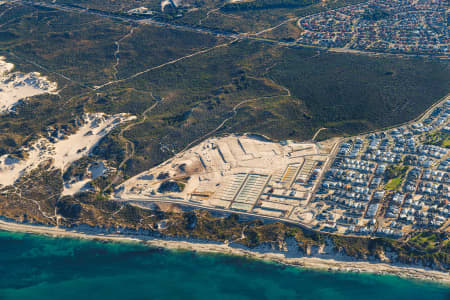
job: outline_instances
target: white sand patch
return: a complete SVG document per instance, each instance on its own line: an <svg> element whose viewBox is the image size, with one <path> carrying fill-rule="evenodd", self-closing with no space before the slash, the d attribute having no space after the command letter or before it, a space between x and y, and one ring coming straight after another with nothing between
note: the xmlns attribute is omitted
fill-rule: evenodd
<svg viewBox="0 0 450 300"><path fill-rule="evenodd" d="M48 161L52 161L52 166L63 171L74 162L87 155L92 151L101 139L108 134L111 130L122 122L135 118L125 114L111 116L99 113L96 114L89 114L85 115L83 124L79 128L76 133L66 136L61 136L52 142L47 138L41 138L28 148L21 148L26 154L26 159L21 160L14 158L7 154L0 157L0 186L8 186L14 184L17 179L35 169L42 163Z"/></svg>
<svg viewBox="0 0 450 300"><path fill-rule="evenodd" d="M180 6L182 4L182 0L172 0L172 1L176 7Z"/></svg>
<svg viewBox="0 0 450 300"><path fill-rule="evenodd" d="M107 169L104 163L102 162L101 162L97 164L90 167L89 166L89 171L91 174L92 179L95 179L103 175L107 172Z"/></svg>
<svg viewBox="0 0 450 300"><path fill-rule="evenodd" d="M171 5L175 7L175 8L179 7L182 3L184 1L180 0L163 0L161 3L161 11L165 11L164 10L167 5Z"/></svg>
<svg viewBox="0 0 450 300"><path fill-rule="evenodd" d="M145 14L150 15L154 13L146 7L137 7L139 8L135 8L128 11L128 14Z"/></svg>
<svg viewBox="0 0 450 300"><path fill-rule="evenodd" d="M165 0L161 2L161 11L164 11L165 7L165 6L170 5L171 5L171 2L169 0Z"/></svg>
<svg viewBox="0 0 450 300"><path fill-rule="evenodd" d="M5 61L5 57L0 57L0 75L3 76L7 75L9 73L14 69L14 65Z"/></svg>
<svg viewBox="0 0 450 300"><path fill-rule="evenodd" d="M26 74L18 72L11 73L14 68L14 65L5 61L5 57L0 57L0 113L9 111L20 101L29 97L47 93L56 93L57 88L57 84L48 80L47 78L42 76L36 72Z"/></svg>
<svg viewBox="0 0 450 300"><path fill-rule="evenodd" d="M89 178L77 182L69 183L65 183L64 185L64 189L61 195L62 196L66 196L70 195L70 196L82 191L88 190L91 188L89 184L89 182L92 180Z"/></svg>
<svg viewBox="0 0 450 300"><path fill-rule="evenodd" d="M64 189L61 196L69 195L73 195L77 193L82 191L91 190L92 186L88 183L97 178L106 174L110 169L106 166L104 162L98 162L86 168L86 172L82 180L74 178L69 181L64 183Z"/></svg>

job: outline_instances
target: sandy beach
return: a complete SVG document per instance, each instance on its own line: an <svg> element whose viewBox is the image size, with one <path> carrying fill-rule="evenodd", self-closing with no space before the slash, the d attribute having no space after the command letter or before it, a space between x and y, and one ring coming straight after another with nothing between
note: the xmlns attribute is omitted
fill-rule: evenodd
<svg viewBox="0 0 450 300"><path fill-rule="evenodd" d="M92 233L85 230L83 232L55 227L49 227L16 223L0 220L0 230L15 232L20 232L44 235L55 237L61 237L97 240L111 242L140 242L152 246L175 250L186 250L195 251L201 253L220 253L224 254L245 256L258 259L277 262L309 269L326 270L332 272L349 272L383 274L388 274L413 279L434 281L450 285L450 274L448 273L411 266L364 261L343 260L339 260L331 258L307 257L290 257L282 252L270 251L253 251L241 245L234 245L214 242L187 240L156 238L150 236L125 234L105 234L99 233L92 229Z"/></svg>

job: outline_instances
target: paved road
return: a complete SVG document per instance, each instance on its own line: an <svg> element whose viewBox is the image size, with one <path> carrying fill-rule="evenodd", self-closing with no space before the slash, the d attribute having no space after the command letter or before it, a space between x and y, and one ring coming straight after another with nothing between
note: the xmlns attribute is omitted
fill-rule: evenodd
<svg viewBox="0 0 450 300"><path fill-rule="evenodd" d="M243 33L238 33L222 31L215 31L207 28L184 25L178 25L166 22L158 21L150 18L148 19L140 20L125 16L102 11L88 9L53 3L29 1L25 0L11 0L10 3L18 3L30 6L47 8L74 13L87 14L105 18L140 24L145 24L185 31L192 31L216 36L226 38L240 40L248 40L266 43L276 44L282 46L301 47L292 43L287 43L269 39L260 38ZM166 202L198 207L212 210L221 211L229 213L232 212L255 217L269 219L298 225L306 228L311 229L309 226L297 221L291 219L271 217L258 214L232 211L213 208L199 204L189 203L184 201L172 200L150 199L146 200L138 199L129 199L125 200L115 199L125 202ZM313 198L323 175L327 170L334 159L338 150L337 143L333 149L328 159L323 168L321 175L311 193L309 200ZM426 118L434 108L446 100L449 96L449 94L432 106L420 116L412 120L401 125L393 126L398 127L410 124ZM311 46L313 49L318 47Z"/></svg>
<svg viewBox="0 0 450 300"><path fill-rule="evenodd" d="M302 222L287 218L274 217L248 212L234 211L227 209L222 209L204 205L197 203L192 203L188 202L183 199L169 198L149 197L144 199L140 198L133 198L128 196L126 200L118 198L114 199L114 200L133 204L157 202L164 202L200 208L229 213L235 213L252 217L283 222L297 225L310 230L314 230L310 226ZM333 147L328 158L323 167L319 178L313 188L308 199L308 205L312 198L313 199L323 177L326 172L329 168L337 154L341 140L339 140ZM433 105L422 114L414 119L401 125L402 126L408 125L426 119L433 110L433 109L442 104L450 97L450 95L447 95L442 98ZM347 234L345 236L353 236ZM394 127L400 127L399 125Z"/></svg>
<svg viewBox="0 0 450 300"><path fill-rule="evenodd" d="M223 213L228 214L236 214L255 218L292 224L311 231L317 231L310 226L298 221L291 219L275 217L248 212L229 210L231 209L222 209L209 206L205 206L201 204L188 202L183 199L178 200L174 198L170 199L166 197L167 198L152 198L150 197L146 199L136 198L135 199L129 197L125 200L118 198L113 198L113 200L148 209L145 205L147 203L156 203L160 202L165 203L175 204L183 206L206 209L210 211L214 211ZM351 237L360 237L362 236L356 235L347 234L344 236ZM330 234L336 235L340 235L342 234L331 232L327 232ZM365 237L372 238L371 236L363 236Z"/></svg>
<svg viewBox="0 0 450 300"><path fill-rule="evenodd" d="M24 0L10 0L9 3L18 3L39 8L49 8L57 10L75 13L86 14L116 20L140 24L144 24L185 31L192 31L226 38L242 40L248 40L285 46L296 47L296 45L292 43L288 43L270 39L251 36L245 33L238 33L226 31L221 31L209 29L204 27L200 27L185 25L179 25L150 18L144 19L137 19L130 16L123 15L110 12L95 10L73 6L66 5L58 3L53 3ZM316 46L311 48L317 48Z"/></svg>
<svg viewBox="0 0 450 300"><path fill-rule="evenodd" d="M340 140L337 140L332 149L323 167L319 177L317 178L312 190L311 191L307 203L308 206L313 198L314 198L317 191L326 173L335 159L339 149L339 147L340 143L341 145L342 139L338 139Z"/></svg>
<svg viewBox="0 0 450 300"><path fill-rule="evenodd" d="M289 21L295 20L295 18L289 19L282 23L275 26L254 34L233 32L218 30L214 30L204 27L188 25L179 25L150 18L144 19L139 19L123 14L114 13L110 12L90 9L76 6L72 6L59 3L53 3L25 0L6 0L7 2L14 3L19 3L25 5L37 7L48 8L75 13L86 14L128 22L150 25L186 31L193 31L201 33L213 35L219 37L242 40L247 40L265 43L274 44L281 46L296 48L309 48L318 49L326 51L339 52L346 52L359 53L371 55L398 56L399 57L414 57L418 55L414 54L401 54L385 52L376 52L339 48L328 48L315 45L301 44L295 41L293 42L283 42L278 40L258 37L258 34L275 28ZM429 57L429 55L419 55L423 57ZM448 59L448 57L439 57L442 59Z"/></svg>

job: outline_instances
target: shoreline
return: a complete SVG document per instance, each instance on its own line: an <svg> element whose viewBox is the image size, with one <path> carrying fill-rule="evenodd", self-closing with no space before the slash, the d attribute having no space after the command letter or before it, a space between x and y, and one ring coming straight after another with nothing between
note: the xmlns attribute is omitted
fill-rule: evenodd
<svg viewBox="0 0 450 300"><path fill-rule="evenodd" d="M293 257L287 257L282 251L264 252L253 251L244 246L234 247L224 243L201 241L197 241L157 238L149 236L137 235L107 234L78 232L56 227L50 227L9 222L0 219L0 230L11 232L19 232L58 237L98 240L106 242L133 242L142 243L149 246L158 247L173 250L183 250L192 251L200 253L208 253L243 256L261 260L274 262L307 269L337 272L364 273L383 275L392 275L404 278L417 280L430 281L443 284L450 286L450 273L439 271L404 265L364 261L349 260L347 261L330 258L325 258L309 256Z"/></svg>

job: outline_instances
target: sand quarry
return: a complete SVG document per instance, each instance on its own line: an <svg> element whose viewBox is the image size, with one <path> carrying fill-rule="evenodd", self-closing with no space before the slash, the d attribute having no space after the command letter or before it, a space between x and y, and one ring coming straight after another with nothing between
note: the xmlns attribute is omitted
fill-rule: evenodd
<svg viewBox="0 0 450 300"><path fill-rule="evenodd" d="M19 72L12 72L14 68L13 64L6 62L5 57L0 57L0 113L4 113L10 111L21 101L30 97L48 93L55 94L57 93L57 84L49 81L46 77L41 76L40 73L34 72L26 74Z"/></svg>
<svg viewBox="0 0 450 300"><path fill-rule="evenodd" d="M69 135L60 134L57 138L51 140L47 137L43 137L36 141L31 146L20 149L25 153L24 159L20 159L9 154L4 155L0 157L0 186L4 187L12 185L20 178L35 169L44 162L51 161L52 168L59 169L63 172L74 162L87 155L93 150L100 140L110 132L115 127L121 123L136 118L125 114L120 114L112 116L100 113L94 114L86 114L83 118L83 122L76 132ZM68 194L74 193L73 188Z"/></svg>

